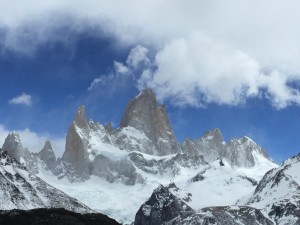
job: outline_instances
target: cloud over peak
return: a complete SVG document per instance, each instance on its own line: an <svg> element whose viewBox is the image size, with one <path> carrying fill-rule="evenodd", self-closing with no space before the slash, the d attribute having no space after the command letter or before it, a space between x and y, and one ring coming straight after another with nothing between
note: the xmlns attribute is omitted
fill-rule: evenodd
<svg viewBox="0 0 300 225"><path fill-rule="evenodd" d="M245 104L249 98L261 98L268 99L275 108L284 108L291 104L300 104L299 84L300 80L300 43L299 12L300 2L296 0L287 1L275 0L247 0L239 1L205 0L193 1L165 0L167 1L152 0L138 1L124 0L122 5L116 0L66 1L51 0L44 2L33 0L28 0L22 9L15 9L14 4L3 2L0 11L0 26L5 28L0 37L0 44L7 48L21 50L22 46L26 46L25 52L33 48L26 47L53 40L64 41L69 39L56 36L54 31L60 24L67 25L63 16L55 17L50 15L66 15L70 21L66 27L71 27L75 33L91 30L93 35L106 35L116 41L119 47L138 46L130 52L126 62L115 62L112 73L98 77L93 81L88 89L90 91L99 86L113 83L117 84L129 77L139 88L150 87L154 89L161 100L170 100L174 105L199 107L211 103L233 105ZM149 50L156 56L152 61L148 58ZM32 28L29 32L26 28L29 23L33 24Z"/></svg>

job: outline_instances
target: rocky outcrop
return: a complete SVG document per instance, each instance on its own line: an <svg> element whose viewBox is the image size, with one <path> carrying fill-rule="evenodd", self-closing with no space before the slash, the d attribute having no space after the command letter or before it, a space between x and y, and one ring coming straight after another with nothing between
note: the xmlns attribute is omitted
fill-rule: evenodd
<svg viewBox="0 0 300 225"><path fill-rule="evenodd" d="M136 215L134 225L152 225L173 224L170 222L179 217L183 217L194 214L196 212L181 199L177 197L170 191L168 186L161 185L156 189L154 190L150 198L141 206Z"/></svg>
<svg viewBox="0 0 300 225"><path fill-rule="evenodd" d="M204 159L208 162L212 162L218 159L226 159L232 166L243 167L251 167L255 166L255 158L258 154L268 160L268 156L266 151L249 138L245 136L245 137L238 139L231 139L227 144L223 139L221 133L218 128L213 130L206 132L203 137L193 140L186 138L182 145L182 151L187 153L191 155L203 155Z"/></svg>
<svg viewBox="0 0 300 225"><path fill-rule="evenodd" d="M37 154L40 159L45 163L48 169L53 170L55 168L56 164L56 157L51 145L50 141L46 141L44 146L42 150Z"/></svg>
<svg viewBox="0 0 300 225"><path fill-rule="evenodd" d="M174 183L167 186L160 185L157 189L155 189L151 196L140 208L136 214L134 225L158 225L171 224L175 225L190 224L209 225L207 224L222 225L241 225L239 224L248 225L274 225L272 221L264 216L264 214L259 210L251 207L245 206L240 207L236 206L212 207L209 207L198 210L192 209L187 203L188 198L184 200L172 193L178 189Z"/></svg>
<svg viewBox="0 0 300 225"><path fill-rule="evenodd" d="M9 133L3 145L2 149L7 152L10 156L14 158L19 162L23 161L24 163L24 156L25 154L23 146L21 142L19 134L15 132L10 132L12 133Z"/></svg>
<svg viewBox="0 0 300 225"><path fill-rule="evenodd" d="M27 225L31 224L46 225L55 225L59 224L70 225L120 225L116 221L104 215L99 213L95 213L81 214L73 212L60 208L55 208L51 209L44 209L20 210L16 209L7 211L0 211L0 225L10 225L14 224L19 225Z"/></svg>
<svg viewBox="0 0 300 225"><path fill-rule="evenodd" d="M185 139L185 140L182 145L182 151L192 155L203 155L204 159L208 162L211 162L216 160L219 158L221 158L223 153L225 149L225 143L219 129L213 129L215 130L205 132L204 136L198 139L194 140L190 140L189 138Z"/></svg>
<svg viewBox="0 0 300 225"><path fill-rule="evenodd" d="M144 89L138 96L133 99L129 101L120 125L120 128L128 127L132 127L144 133L151 141L155 149L150 153L153 155L166 155L181 152L169 121L165 106L157 104L156 98L154 92L149 89ZM150 154L149 150L147 153Z"/></svg>
<svg viewBox="0 0 300 225"><path fill-rule="evenodd" d="M206 225L210 224L217 225L242 225L240 224L247 225L274 225L272 221L264 216L260 210L250 207L245 206L241 207L232 206L234 207L228 206L223 207L211 207L202 209L197 213L193 215L184 218L180 217L175 219L172 224L175 225L189 224Z"/></svg>
<svg viewBox="0 0 300 225"><path fill-rule="evenodd" d="M71 164L76 172L76 173L81 175L84 178L88 177L89 171L88 173L89 163L88 150L90 130L88 124L86 117L86 112L84 106L80 106L77 111L74 120L69 127L66 139L66 144L65 151L62 157L62 160Z"/></svg>

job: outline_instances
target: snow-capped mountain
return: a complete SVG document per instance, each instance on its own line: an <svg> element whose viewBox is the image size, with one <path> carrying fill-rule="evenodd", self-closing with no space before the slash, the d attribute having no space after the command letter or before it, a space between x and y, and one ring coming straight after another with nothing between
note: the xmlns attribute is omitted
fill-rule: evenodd
<svg viewBox="0 0 300 225"><path fill-rule="evenodd" d="M247 137L230 140L227 144L223 139L220 131L216 129L206 132L203 137L195 140L186 139L181 145L176 139L167 115L165 107L157 104L154 93L150 90L146 89L128 103L119 128L113 128L110 123L105 126L92 120L87 120L85 106L79 107L69 127L66 139L66 149L61 159L56 159L51 145L48 141L39 153L31 153L23 147L19 136L15 133L11 133L3 145L10 156L14 157L30 171L53 186L76 198L96 211L106 214L123 223L131 223L134 219L136 212L158 186L173 183L179 188L175 196L183 200L189 195L188 205L196 211L204 207L208 207L234 205L239 199L254 192L258 183L267 171L277 166L268 157L265 151L253 141Z"/></svg>
<svg viewBox="0 0 300 225"><path fill-rule="evenodd" d="M294 224L300 224L300 154L285 161L277 168L273 169L266 173L266 174L259 183L253 194L250 198L240 202L240 204L246 204L251 206L262 210L267 215L277 224L283 225Z"/></svg>
<svg viewBox="0 0 300 225"><path fill-rule="evenodd" d="M155 189L149 199L141 206L136 215L134 225L151 225L170 224L179 225L188 224L207 225L211 224L218 225L269 225L273 225L273 222L267 218L257 209L246 206L241 207L235 206L227 206L209 207L198 210L192 209L188 204L190 199L189 197L182 199L175 194L179 190L174 183L167 186L160 185L157 189Z"/></svg>
<svg viewBox="0 0 300 225"><path fill-rule="evenodd" d="M252 167L256 165L255 158L256 153L268 158L267 153L262 148L249 138L245 136L245 137L238 139L231 139L227 144L223 139L223 138L219 129L214 129L214 130L206 132L203 137L195 140L185 139L182 146L182 151L194 155L203 155L205 160L208 162L212 162L219 158L227 160L232 166L245 167Z"/></svg>
<svg viewBox="0 0 300 225"><path fill-rule="evenodd" d="M150 173L157 173L162 174L166 170L171 170L175 173L179 173L178 163L184 167L196 166L219 159L226 159L232 166L245 167L251 167L256 166L255 155L260 155L268 160L266 152L254 142L246 137L239 139L233 139L228 144L224 141L220 132L218 129L205 133L204 136L196 140L186 139L182 145L177 142L166 112L165 107L157 104L154 93L150 90L146 89L133 99L129 101L119 128L115 129L108 125L106 128L101 124L91 120L87 122L85 106L80 106L75 115L75 117L69 128L66 140L66 149L62 157L62 161L69 163L77 175L83 180L88 179L90 175L94 175L104 178L110 182L121 182L128 185L132 185L136 183L144 183L147 177L143 176L143 172ZM166 165L165 161L166 155L170 159ZM157 156L155 160L152 156Z"/></svg>
<svg viewBox="0 0 300 225"><path fill-rule="evenodd" d="M28 172L24 166L20 164L17 160L10 156L6 151L0 150L0 210L19 209L46 208L64 208L71 211L83 213L92 212L90 208L81 203L77 200L69 196L63 192L51 186L38 177Z"/></svg>

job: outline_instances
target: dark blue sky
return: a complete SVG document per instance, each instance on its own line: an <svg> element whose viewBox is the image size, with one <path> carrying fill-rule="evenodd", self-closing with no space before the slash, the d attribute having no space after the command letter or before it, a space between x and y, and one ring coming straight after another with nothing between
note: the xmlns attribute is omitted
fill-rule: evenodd
<svg viewBox="0 0 300 225"><path fill-rule="evenodd" d="M42 3L32 0L28 0L26 5L3 4L0 10L0 131L29 129L36 134L53 138L64 138L77 107L82 104L86 105L88 117L105 124L110 121L117 127L128 101L139 93L139 88L149 86L154 89L162 103L166 104L170 119L179 141L183 141L185 137L198 138L206 131L216 128L220 129L226 142L233 137L248 136L266 149L275 161L279 162L300 152L300 107L300 63L299 28L300 18L296 1L290 4L268 0L263 3L250 1L246 4L237 2L209 1L194 1L190 2L153 0L140 2L128 1L123 5L113 1L78 1L74 2L50 0ZM93 81L96 85L89 90ZM267 7L269 12L265 13Z"/></svg>

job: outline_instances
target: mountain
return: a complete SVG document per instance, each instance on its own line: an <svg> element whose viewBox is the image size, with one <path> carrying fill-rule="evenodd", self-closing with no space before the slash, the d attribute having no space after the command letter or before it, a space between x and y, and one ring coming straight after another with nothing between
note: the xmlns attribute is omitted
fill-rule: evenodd
<svg viewBox="0 0 300 225"><path fill-rule="evenodd" d="M194 209L190 206L194 197L190 192L187 199L175 193L181 190L174 185L169 186L160 186L154 191L150 197L140 208L137 212L134 225L155 224L179 224L222 224L237 225L241 224L245 225L249 224L266 225L296 225L300 224L300 178L299 174L300 164L300 154L299 154L284 161L279 167L269 170L257 184L253 182L253 186L256 186L255 190L238 201L235 205L207 207ZM191 182L202 182L207 178L200 172ZM198 191L201 190L212 198L213 197L209 191L198 188ZM198 196L195 198L201 202L204 199ZM224 185L222 188L222 195L226 195L226 192L223 192ZM251 179L244 177L242 178L248 179L251 183ZM239 186L240 190L244 185ZM233 178L233 174L229 175Z"/></svg>
<svg viewBox="0 0 300 225"><path fill-rule="evenodd" d="M167 186L160 185L157 189L154 190L150 198L141 206L136 215L134 225L151 225L174 224L172 225L191 224L206 225L210 224L219 225L241 225L239 224L248 225L273 225L273 222L267 218L257 209L245 206L243 207L232 206L222 207L212 207L204 208L198 211L191 208L188 204L189 198L182 199L174 194L178 189L174 183Z"/></svg>
<svg viewBox="0 0 300 225"><path fill-rule="evenodd" d="M21 142L19 134L15 132L10 132L12 133L9 133L2 147L3 151L6 151L8 154L19 162L24 162L24 155L25 155L24 151L25 151Z"/></svg>
<svg viewBox="0 0 300 225"><path fill-rule="evenodd" d="M129 101L119 128L132 127L143 133L151 140L152 148L144 148L143 152L154 155L167 155L177 153L181 150L180 149L169 121L165 106L163 105L158 105L156 99L154 92L150 89L144 89L138 96L133 99Z"/></svg>
<svg viewBox="0 0 300 225"><path fill-rule="evenodd" d="M275 168L266 173L256 188L253 194L249 199L245 199L238 204L245 204L262 210L277 224L283 225L294 224L300 224L300 178L299 174L300 168L300 153L296 156L292 157L285 161L277 168Z"/></svg>
<svg viewBox="0 0 300 225"><path fill-rule="evenodd" d="M145 171L145 167L141 167L141 163L137 159L143 160L143 164L152 165L153 161L147 162L145 155L164 157L178 154L175 159L182 161L179 163L184 164L183 155L187 161L202 158L207 162L212 162L218 159L226 159L232 166L245 167L251 167L255 166L257 157L261 156L268 159L266 152L254 142L246 137L239 139L233 139L226 145L219 130L215 129L205 133L203 137L195 140L186 139L182 145L178 143L169 121L165 107L157 104L155 94L149 89L145 89L137 96L129 102L122 119L119 128L113 129L111 124L103 125L92 120L88 121L86 117L86 110L84 106L79 107L69 128L66 139L66 148L61 160L66 163L72 166L72 172L77 177L74 181L79 180L83 181L88 179L92 174L104 178L110 182L121 182L130 185L137 183L144 183L146 178L142 172L151 172L151 166ZM73 177L69 174L63 174L67 170L59 168L60 177Z"/></svg>
<svg viewBox="0 0 300 225"><path fill-rule="evenodd" d="M165 188L162 184L156 189L153 192L150 198L141 206L136 215L134 225L155 225L168 223L175 219L175 218L187 216L195 213L195 211L182 200L174 195L169 189L171 188L177 188L175 184L171 184Z"/></svg>
<svg viewBox="0 0 300 225"><path fill-rule="evenodd" d="M16 157L30 172L97 211L106 214L122 223L131 223L134 219L136 213L139 208L159 185L168 186L171 182L178 187L178 191L171 192L180 199L189 199L188 205L194 210L211 207L234 205L239 199L254 192L260 180L267 171L277 166L268 157L265 151L253 141L246 137L231 140L226 144L219 129L206 132L202 137L192 140L188 138L182 143L178 143L169 121L165 107L157 103L154 93L147 88L129 102L121 121L120 126L115 128L109 123L105 125L87 118L86 107L80 106L77 110L67 132L65 152L61 158L56 158L50 142L46 142L40 153L33 153L23 148L21 140L16 133L10 134L4 146L12 157Z"/></svg>
<svg viewBox="0 0 300 225"><path fill-rule="evenodd" d="M245 167L254 167L257 163L256 156L261 155L266 158L268 158L267 152L249 138L245 136L245 137L238 139L231 139L227 144L223 139L222 135L219 129L215 129L211 131L208 131L201 137L199 139L193 140L186 138L182 145L182 151L194 155L202 155L207 162L211 162L223 158L227 160L232 166Z"/></svg>
<svg viewBox="0 0 300 225"><path fill-rule="evenodd" d="M63 192L51 186L38 177L28 172L24 166L20 164L17 160L12 157L5 151L1 150L0 153L0 188L1 186L0 195L1 195L0 202L0 209L4 210L15 209L50 208L63 208L77 212L84 213L88 212L92 212L92 210L86 206L75 199L69 196Z"/></svg>
<svg viewBox="0 0 300 225"><path fill-rule="evenodd" d="M53 170L55 168L56 164L56 157L54 152L52 148L51 142L50 141L46 141L44 146L43 149L36 155L44 162L48 169Z"/></svg>

